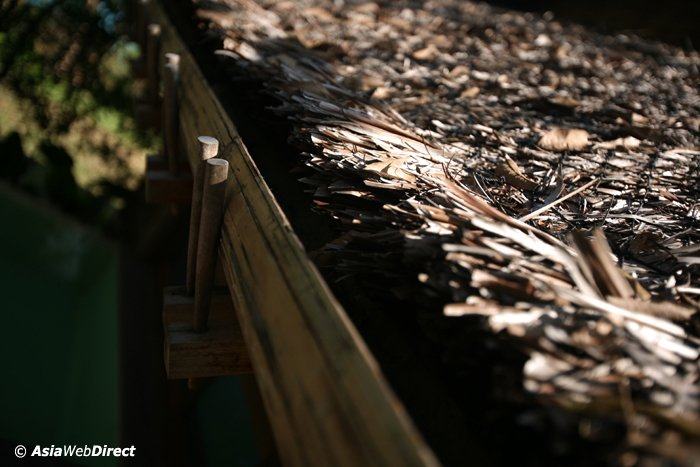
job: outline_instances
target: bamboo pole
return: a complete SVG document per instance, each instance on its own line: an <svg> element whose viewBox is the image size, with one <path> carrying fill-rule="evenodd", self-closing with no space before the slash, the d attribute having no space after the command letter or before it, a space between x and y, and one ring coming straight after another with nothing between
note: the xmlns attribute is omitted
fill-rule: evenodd
<svg viewBox="0 0 700 467"><path fill-rule="evenodd" d="M200 225L205 166L206 161L215 157L218 153L219 142L215 138L208 136L198 136L199 150L199 159L193 169L193 186L188 244L186 279L186 293L190 296L194 295L195 288L196 266L197 251Z"/></svg>
<svg viewBox="0 0 700 467"><path fill-rule="evenodd" d="M178 130L179 124L179 105L178 101L179 71L180 55L173 53L166 53L163 69L163 96L162 109L163 113L162 117L163 135L164 146L169 168L172 174L176 174L179 170L180 161L179 158Z"/></svg>
<svg viewBox="0 0 700 467"><path fill-rule="evenodd" d="M195 267L195 303L193 328L197 332L205 331L207 325L212 285L213 281L224 209L227 180L229 165L225 159L212 158L205 161L204 180L196 262Z"/></svg>

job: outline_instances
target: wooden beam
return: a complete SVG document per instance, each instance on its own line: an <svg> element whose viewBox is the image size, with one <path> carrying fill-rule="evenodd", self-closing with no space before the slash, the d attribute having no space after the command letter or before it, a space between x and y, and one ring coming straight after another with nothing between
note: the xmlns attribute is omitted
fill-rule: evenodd
<svg viewBox="0 0 700 467"><path fill-rule="evenodd" d="M180 146L194 165L198 161L197 135L210 135L220 141L219 157L229 160L230 174L220 251L227 281L282 461L287 466L431 466L439 464L385 380L378 365L360 336L308 257L286 218L259 172L230 119L158 3L153 1L150 19L162 25L163 50L180 54L181 101L180 126L184 144Z"/></svg>

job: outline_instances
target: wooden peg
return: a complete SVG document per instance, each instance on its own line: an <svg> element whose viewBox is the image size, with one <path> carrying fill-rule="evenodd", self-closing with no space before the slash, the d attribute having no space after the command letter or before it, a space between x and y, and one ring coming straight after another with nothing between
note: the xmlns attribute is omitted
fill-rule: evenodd
<svg viewBox="0 0 700 467"><path fill-rule="evenodd" d="M214 275L223 215L229 164L225 159L212 158L207 160L205 164L200 221L195 269L195 302L193 327L196 332L200 332L206 329L211 299L211 292Z"/></svg>
<svg viewBox="0 0 700 467"><path fill-rule="evenodd" d="M164 56L163 81L162 122L163 138L165 153L165 158L161 159L157 157L147 161L146 184L146 198L149 203L177 205L190 203L192 195L192 178L187 165L180 156L179 133L179 109L178 96L180 55L167 52Z"/></svg>
<svg viewBox="0 0 700 467"><path fill-rule="evenodd" d="M173 53L168 53L164 54L163 79L162 125L163 133L163 138L165 153L171 173L177 174L180 166L179 144L179 107L178 96L180 55Z"/></svg>
<svg viewBox="0 0 700 467"><path fill-rule="evenodd" d="M188 295L193 295L195 289L196 263L199 233L204 182L205 162L210 159L214 158L218 153L219 143L217 139L207 136L198 136L199 150L199 157L197 162L193 168L193 183L191 205L187 260L186 281L186 290Z"/></svg>
<svg viewBox="0 0 700 467"><path fill-rule="evenodd" d="M147 88L148 101L155 106L159 98L159 59L161 43L161 28L159 24L148 24L147 31L146 58Z"/></svg>
<svg viewBox="0 0 700 467"><path fill-rule="evenodd" d="M161 44L161 29L159 25L151 23L145 29L145 44L141 58L135 72L137 76L145 76L146 82L144 93L135 104L135 113L138 124L158 131L161 124L159 115L161 110L158 104L159 100L159 76L158 63Z"/></svg>

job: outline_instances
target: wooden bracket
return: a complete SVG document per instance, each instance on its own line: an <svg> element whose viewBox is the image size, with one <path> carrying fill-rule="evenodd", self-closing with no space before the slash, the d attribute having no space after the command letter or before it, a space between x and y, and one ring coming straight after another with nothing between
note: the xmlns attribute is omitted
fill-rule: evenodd
<svg viewBox="0 0 700 467"><path fill-rule="evenodd" d="M171 379L198 378L252 373L252 368L240 327L237 322L228 290L224 288L217 288L212 291L208 328L202 332L194 332L192 325L192 317L194 313L194 298L186 295L185 287L165 287L163 295L163 318L165 337L164 359L167 377Z"/></svg>
<svg viewBox="0 0 700 467"><path fill-rule="evenodd" d="M238 374L252 372L246 346L234 312L228 288L216 288L218 257L218 244L221 230L229 165L227 161L215 157L218 151L218 141L212 137L199 136L200 162L194 168L194 178L188 174L188 186L176 188L185 188L182 194L192 198L187 268L187 281L185 286L165 288L163 297L164 355L167 376L171 379L187 378L191 380L197 378ZM174 152L177 148L174 144L176 129L172 129L166 150L167 158L148 160L147 165L147 182L156 187L164 180L175 182L183 179ZM171 196L178 192L173 185L165 192ZM147 197L150 192L147 184ZM159 183L153 184L154 179Z"/></svg>
<svg viewBox="0 0 700 467"><path fill-rule="evenodd" d="M191 174L181 172L176 175L169 171L166 167L165 169L147 169L145 183L146 202L156 204L189 204L192 196L192 178Z"/></svg>
<svg viewBox="0 0 700 467"><path fill-rule="evenodd" d="M146 201L155 204L190 204L192 197L193 183L188 164L184 163L185 158L179 157L179 107L178 103L179 65L180 55L172 53L165 53L163 69L158 74L158 56L152 57L156 52L156 45L152 45L149 49L148 61L149 65L149 84L155 83L149 91L155 103L157 101L158 85L157 81L160 76L163 82L163 94L161 112L162 121L160 126L163 132L164 157L147 159L146 169Z"/></svg>

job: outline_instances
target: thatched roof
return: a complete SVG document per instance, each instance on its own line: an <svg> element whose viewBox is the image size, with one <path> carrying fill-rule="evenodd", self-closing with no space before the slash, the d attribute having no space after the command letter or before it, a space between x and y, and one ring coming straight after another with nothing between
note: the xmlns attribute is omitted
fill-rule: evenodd
<svg viewBox="0 0 700 467"><path fill-rule="evenodd" d="M281 104L274 110L294 122L293 139L306 149L300 157L314 172L300 180L315 193L316 206L340 221L343 233L327 247L337 272L361 276L368 271L385 271L389 289L392 277L406 270L420 270L419 281L426 293L444 300L444 314L450 316L481 315L490 330L503 333L530 358L524 368L524 387L543 402L577 410L602 411L625 420L630 446L685 462L693 444L676 440L673 451L659 441L673 432L688 442L700 434L699 339L693 320L700 302L700 179L698 54L627 36L605 36L543 17L495 9L483 4L453 0L365 2L311 0L295 2L230 0L199 3L198 15L223 42L222 59L234 61L265 83Z"/></svg>

